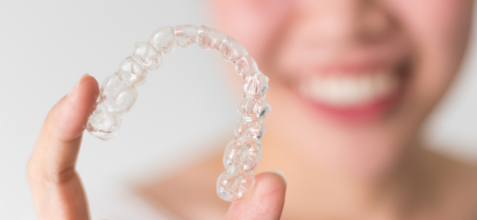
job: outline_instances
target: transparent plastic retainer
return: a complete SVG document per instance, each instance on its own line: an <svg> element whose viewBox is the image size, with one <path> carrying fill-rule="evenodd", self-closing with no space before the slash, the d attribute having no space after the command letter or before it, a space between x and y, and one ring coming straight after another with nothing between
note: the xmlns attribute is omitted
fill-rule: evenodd
<svg viewBox="0 0 477 220"><path fill-rule="evenodd" d="M191 25L183 25L174 27L162 27L156 30L149 41L137 43L132 54L121 63L117 72L106 78L102 84L96 108L90 116L86 128L94 136L104 140L108 140L116 136L121 125L121 116L129 111L137 100L137 87L145 83L148 72L157 70L161 65L163 56L170 53L178 46L185 48L194 43L204 50L219 50L224 60L233 63L237 72L243 79L242 88L244 95L238 110L242 118L234 130L235 138L227 144L223 158L225 170L219 177L217 181L217 193L220 198L227 201L232 201L240 199L253 188L255 180L253 173L259 163L262 153L262 148L260 141L264 133L263 120L270 110L270 106L265 99L265 94L269 89L268 84L269 78L260 72L254 59L246 52L245 48L232 38L214 29L203 26L198 27Z"/></svg>

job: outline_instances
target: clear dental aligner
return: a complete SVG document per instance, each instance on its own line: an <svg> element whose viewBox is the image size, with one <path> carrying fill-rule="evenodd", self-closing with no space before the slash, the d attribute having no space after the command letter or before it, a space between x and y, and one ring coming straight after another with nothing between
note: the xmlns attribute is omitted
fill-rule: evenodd
<svg viewBox="0 0 477 220"><path fill-rule="evenodd" d="M217 192L220 198L227 201L239 200L253 187L255 180L253 173L261 159L262 149L260 142L264 132L263 120L270 110L270 106L265 99L265 94L268 90L268 78L260 72L254 59L246 52L245 48L232 38L214 29L203 26L197 27L190 25L182 25L174 28L170 27L162 27L156 30L149 41L137 43L132 55L122 61L117 72L106 78L102 84L96 108L90 116L87 125L87 130L93 135L103 140L108 140L115 137L121 125L120 116L128 112L137 100L137 87L145 83L148 72L156 70L160 67L164 55L172 52L176 46L187 47L196 42L203 50L219 50L224 60L235 64L236 71L244 80L242 84L244 95L238 110L242 118L234 130L235 138L227 144L223 159L225 170L219 177L217 183Z"/></svg>

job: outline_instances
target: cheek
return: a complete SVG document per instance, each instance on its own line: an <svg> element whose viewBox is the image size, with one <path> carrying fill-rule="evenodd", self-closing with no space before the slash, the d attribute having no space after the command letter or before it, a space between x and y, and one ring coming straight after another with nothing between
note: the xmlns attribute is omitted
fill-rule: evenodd
<svg viewBox="0 0 477 220"><path fill-rule="evenodd" d="M214 19L222 32L232 37L245 46L248 52L260 65L265 62L267 56L273 48L274 43L278 38L278 33L285 23L287 15L291 9L292 2L288 0L218 0L213 3Z"/></svg>
<svg viewBox="0 0 477 220"><path fill-rule="evenodd" d="M457 55L461 54L464 45L465 46L471 20L472 4L473 1L469 0L452 1L446 0L383 0L383 2L395 16L399 23L405 31L408 31L411 37L418 42L418 47L425 47L424 49L440 51L447 50L449 55Z"/></svg>
<svg viewBox="0 0 477 220"><path fill-rule="evenodd" d="M452 80L457 71L464 54L470 27L472 8L472 1L468 0L453 1L445 0L383 0L383 4L387 4L387 8L391 9L403 30L407 31L416 49L416 66L411 85L410 93L421 103L428 103L428 110L438 101Z"/></svg>

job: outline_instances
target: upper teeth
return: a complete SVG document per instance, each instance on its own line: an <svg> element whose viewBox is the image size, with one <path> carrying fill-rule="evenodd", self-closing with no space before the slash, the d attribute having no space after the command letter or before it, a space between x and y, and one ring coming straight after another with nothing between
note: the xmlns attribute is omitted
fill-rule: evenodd
<svg viewBox="0 0 477 220"><path fill-rule="evenodd" d="M353 74L341 75L335 75L331 74L326 76L320 75L313 75L306 79L300 82L300 89L303 94L316 101L335 106L344 107L356 106L371 102L389 94L397 89L398 79L392 71L383 71L378 73L357 75Z"/></svg>

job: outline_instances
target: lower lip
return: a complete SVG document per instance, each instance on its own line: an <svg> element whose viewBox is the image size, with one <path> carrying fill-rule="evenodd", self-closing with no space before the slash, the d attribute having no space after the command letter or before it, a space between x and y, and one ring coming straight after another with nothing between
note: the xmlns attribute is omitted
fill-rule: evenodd
<svg viewBox="0 0 477 220"><path fill-rule="evenodd" d="M369 103L364 104L359 106L343 107L339 107L328 105L325 103L321 103L302 96L298 93L296 93L304 103L316 112L329 118L345 122L367 122L375 120L380 118L390 111L396 104L399 100L401 96L402 92L402 88L401 88L391 93L386 96Z"/></svg>

